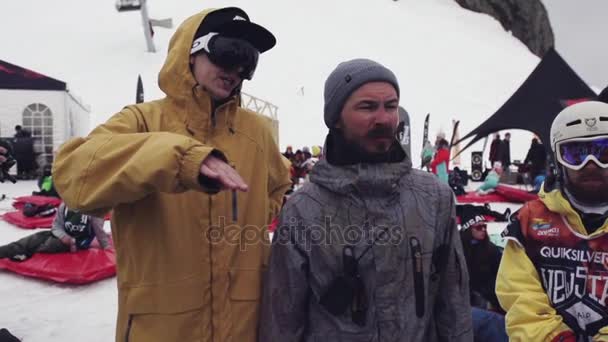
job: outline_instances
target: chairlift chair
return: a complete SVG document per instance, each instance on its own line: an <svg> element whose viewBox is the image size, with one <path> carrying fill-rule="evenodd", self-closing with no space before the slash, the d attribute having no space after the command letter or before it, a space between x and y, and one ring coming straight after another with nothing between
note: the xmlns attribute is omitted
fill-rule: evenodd
<svg viewBox="0 0 608 342"><path fill-rule="evenodd" d="M117 0L116 4L116 8L118 12L131 11L136 11L141 9L142 4L142 0Z"/></svg>

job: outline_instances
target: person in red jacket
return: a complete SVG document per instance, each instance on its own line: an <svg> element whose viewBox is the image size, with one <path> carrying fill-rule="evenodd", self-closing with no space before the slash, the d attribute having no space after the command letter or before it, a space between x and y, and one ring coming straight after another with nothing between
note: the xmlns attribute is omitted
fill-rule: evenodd
<svg viewBox="0 0 608 342"><path fill-rule="evenodd" d="M432 172L438 176L439 180L448 185L448 175L450 154L449 149L449 145L446 139L441 139L438 144L438 148L432 161L430 165Z"/></svg>

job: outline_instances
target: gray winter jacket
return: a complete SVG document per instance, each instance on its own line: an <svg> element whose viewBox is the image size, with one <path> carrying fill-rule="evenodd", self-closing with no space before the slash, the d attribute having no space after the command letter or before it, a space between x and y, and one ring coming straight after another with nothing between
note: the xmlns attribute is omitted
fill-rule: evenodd
<svg viewBox="0 0 608 342"><path fill-rule="evenodd" d="M334 342L445 341L473 341L467 269L455 220L454 198L450 189L430 174L412 169L408 159L404 162L388 164L360 164L342 167L333 166L322 159L312 171L309 183L295 193L284 206L273 241L267 274L265 279L260 326L260 342L307 342L330 341ZM343 273L343 252L346 245L353 246L355 257L361 256L369 245L373 247L360 259L358 269L364 284L368 306L365 326L354 324L350 310L339 316L334 316L318 303L334 279Z"/></svg>

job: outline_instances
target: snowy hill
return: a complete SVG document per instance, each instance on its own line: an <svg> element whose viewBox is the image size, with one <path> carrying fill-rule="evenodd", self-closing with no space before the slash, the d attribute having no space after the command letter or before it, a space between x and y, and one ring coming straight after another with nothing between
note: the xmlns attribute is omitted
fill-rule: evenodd
<svg viewBox="0 0 608 342"><path fill-rule="evenodd" d="M327 130L322 121L322 92L324 80L337 63L346 59L364 57L375 59L393 69L399 78L402 91L401 103L412 115L413 154L417 155L421 149L422 121L427 112L431 113L431 137L440 129L450 133L452 117L461 120L461 134L468 132L495 111L523 81L539 60L527 50L525 46L505 32L492 17L463 10L452 0L402 0L398 1L346 0L321 1L269 0L255 2L242 0L179 1L149 0L149 10L152 18L172 18L176 26L188 16L206 6L219 7L233 5L246 9L252 18L272 30L279 40L276 48L263 55L254 80L245 83L244 90L279 106L281 148L289 144L298 148L305 145L322 144ZM139 12L117 13L111 0L97 1L57 0L49 2L22 0L4 3L0 41L3 49L0 59L32 69L67 82L72 91L93 107L93 123L101 123L125 105L134 102L137 75L142 73L146 100L163 96L157 85L157 74L165 58L169 39L174 30L156 28L155 41L158 54L146 53ZM529 135L515 133L511 148L513 159L523 158L529 144ZM469 164L467 155L462 163Z"/></svg>
<svg viewBox="0 0 608 342"><path fill-rule="evenodd" d="M252 18L270 28L278 38L278 47L263 55L255 79L244 86L245 91L279 105L281 145L291 144L297 147L322 143L327 130L322 121L322 92L324 80L337 63L347 58L366 57L378 60L394 70L400 80L403 106L411 113L413 129L413 154L418 154L421 147L422 121L427 112L432 113L430 131L433 136L440 129L448 131L452 117L461 119L462 135L472 129L498 108L523 81L539 61L522 44L504 32L498 23L488 16L473 13L462 9L451 0L331 0L196 1L192 0L148 0L151 16L157 18L172 17L176 24L204 6L236 5L246 9ZM156 84L157 74L164 60L172 30L156 28L155 41L158 53L146 54L139 13L116 13L113 0L102 1L56 0L50 1L20 0L3 3L0 30L1 59L66 81L73 92L91 106L97 123L102 122L125 105L134 102L137 75L142 74L147 100L163 96ZM26 341L80 341L103 342L113 340L116 309L116 279L109 279L93 285L78 287L60 286L0 272L0 297L3 301L0 313L0 328L6 327ZM0 245L31 233L0 221ZM0 184L0 192L13 196L29 194L35 187L34 182L21 182L15 185ZM528 134L514 134L511 150L514 159L523 158L529 143ZM0 202L0 212L10 209L10 200Z"/></svg>

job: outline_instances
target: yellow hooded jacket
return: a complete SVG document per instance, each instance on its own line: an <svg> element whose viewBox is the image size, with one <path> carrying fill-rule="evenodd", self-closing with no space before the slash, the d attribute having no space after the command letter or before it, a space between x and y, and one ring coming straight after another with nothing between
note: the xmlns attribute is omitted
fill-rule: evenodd
<svg viewBox="0 0 608 342"><path fill-rule="evenodd" d="M259 115L239 107L236 97L215 109L214 120L210 96L198 86L189 68L189 53L195 32L208 10L187 18L171 39L167 59L159 75L159 85L167 96L160 100L126 107L86 137L73 139L62 146L56 158L53 173L56 188L69 207L91 214L99 215L113 209L112 232L117 257L118 305L116 341L142 342L197 341L256 341L262 274L269 252L267 225L280 209L283 195L290 185L289 175L266 120ZM202 161L211 153L226 159L250 186L248 193L238 193L236 202L229 191L218 192L200 185L198 178Z"/></svg>
<svg viewBox="0 0 608 342"><path fill-rule="evenodd" d="M561 234L547 241L553 245L569 247L563 238L564 234L575 236L584 241L605 240L608 232L608 221L592 234L588 234L579 215L572 207L559 190L555 190L548 192L542 190L539 194L540 200L529 202L519 211L517 220L519 227L513 227L512 223L505 231L508 240L499 269L496 286L496 292L502 307L506 312L506 326L510 341L514 342L543 341L552 341L563 332L571 331L570 327L564 322L564 318L556 311L543 287L539 274L527 251L527 247L531 242L523 246L521 241L508 237L521 227L522 240L526 241L533 235L544 229L543 234ZM608 341L608 326L605 326L593 337L593 341ZM571 286L575 286L572 279L567 281ZM549 245L539 245L540 249ZM588 284L584 282L583 289ZM555 288L560 285L551 285Z"/></svg>

